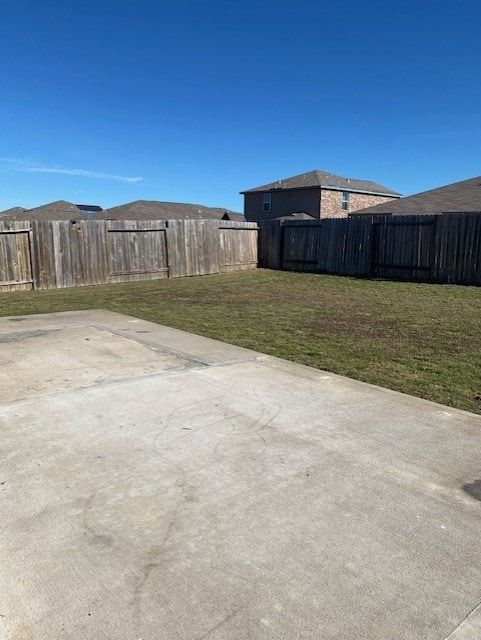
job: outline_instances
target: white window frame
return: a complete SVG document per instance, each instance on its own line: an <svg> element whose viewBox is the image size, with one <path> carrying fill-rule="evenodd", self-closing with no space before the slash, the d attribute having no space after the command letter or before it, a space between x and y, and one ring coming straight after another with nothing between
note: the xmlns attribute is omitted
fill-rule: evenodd
<svg viewBox="0 0 481 640"><path fill-rule="evenodd" d="M263 194L263 212L266 213L271 212L272 208L272 198L271 193L267 193Z"/></svg>
<svg viewBox="0 0 481 640"><path fill-rule="evenodd" d="M341 210L344 211L349 211L350 193L349 191L344 191L342 192L341 201Z"/></svg>

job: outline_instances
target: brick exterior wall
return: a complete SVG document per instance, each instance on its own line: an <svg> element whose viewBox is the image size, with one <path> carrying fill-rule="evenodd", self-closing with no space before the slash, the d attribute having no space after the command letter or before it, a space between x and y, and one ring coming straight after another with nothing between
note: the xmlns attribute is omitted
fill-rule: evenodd
<svg viewBox="0 0 481 640"><path fill-rule="evenodd" d="M244 209L245 216L247 221L254 221L269 220L294 213L299 212L307 213L316 218L320 217L320 188L313 188L311 189L287 190L271 191L271 212L268 213L263 211L263 197L264 193L248 193L244 195L245 200Z"/></svg>
<svg viewBox="0 0 481 640"><path fill-rule="evenodd" d="M343 211L341 207L342 199L342 191L323 189L321 191L321 218L345 218L352 212L392 200L397 199L390 196L379 196L350 192L348 211Z"/></svg>
<svg viewBox="0 0 481 640"><path fill-rule="evenodd" d="M314 188L307 189L294 189L257 193L245 193L244 213L247 221L257 221L268 220L301 212L307 213L315 218L345 218L352 212L392 200L392 196L380 196L350 192L349 205L347 212L341 209L342 191ZM264 193L271 193L271 212L263 212L263 199Z"/></svg>

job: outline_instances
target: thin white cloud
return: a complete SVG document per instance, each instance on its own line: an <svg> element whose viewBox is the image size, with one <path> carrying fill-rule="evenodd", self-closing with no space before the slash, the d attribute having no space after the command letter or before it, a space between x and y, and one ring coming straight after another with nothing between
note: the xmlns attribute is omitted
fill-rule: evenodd
<svg viewBox="0 0 481 640"><path fill-rule="evenodd" d="M14 165L31 165L36 164L33 158L29 157L20 158L4 157L0 157L0 162L2 162Z"/></svg>
<svg viewBox="0 0 481 640"><path fill-rule="evenodd" d="M25 173L44 173L68 175L84 177L105 180L112 180L127 183L136 183L142 181L143 177L130 177L106 173L96 172L80 169L69 169L56 166L43 166L36 163L30 159L10 158L0 157L0 162L8 166L9 170ZM4 172L6 171L0 168L0 171Z"/></svg>
<svg viewBox="0 0 481 640"><path fill-rule="evenodd" d="M94 172L80 169L66 169L51 167L53 168L41 167L25 167L18 170L20 171L30 173L48 173L78 176L99 179L114 180L129 183L134 183L142 181L142 177L128 177L111 174Z"/></svg>

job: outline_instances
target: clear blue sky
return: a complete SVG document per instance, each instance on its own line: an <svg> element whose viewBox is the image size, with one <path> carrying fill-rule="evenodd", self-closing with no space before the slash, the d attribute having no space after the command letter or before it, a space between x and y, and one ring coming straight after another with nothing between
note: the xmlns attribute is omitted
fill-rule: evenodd
<svg viewBox="0 0 481 640"><path fill-rule="evenodd" d="M16 205L31 207L58 199L110 206L139 199L191 202L242 210L241 190L316 168L344 176L377 181L406 195L481 174L481 60L480 47L481 5L480 1L406 0L287 1L218 0L152 1L138 0L0 0L0 126L0 210Z"/></svg>

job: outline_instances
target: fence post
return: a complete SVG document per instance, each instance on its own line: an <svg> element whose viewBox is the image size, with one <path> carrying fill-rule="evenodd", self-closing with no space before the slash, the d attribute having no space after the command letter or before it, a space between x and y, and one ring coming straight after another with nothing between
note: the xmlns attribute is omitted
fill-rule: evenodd
<svg viewBox="0 0 481 640"><path fill-rule="evenodd" d="M167 271L167 276L169 279L172 278L171 252L169 250L169 237L170 229L168 219L165 222L165 231L164 236L165 242L164 246L165 246L166 259Z"/></svg>
<svg viewBox="0 0 481 640"><path fill-rule="evenodd" d="M279 227L279 256L278 258L279 270L283 270L284 266L284 252L285 232L283 223L282 219L278 221Z"/></svg>
<svg viewBox="0 0 481 640"><path fill-rule="evenodd" d="M370 215L370 236L371 240L370 263L370 270L369 268L370 277L375 277L375 264L376 260L375 260L377 248L376 244L377 240L376 230L376 226L374 223L374 217Z"/></svg>
<svg viewBox="0 0 481 640"><path fill-rule="evenodd" d="M29 246L29 254L32 283L32 289L40 289L41 287L38 253L38 235L37 222L32 220L28 222L30 227L28 234Z"/></svg>

